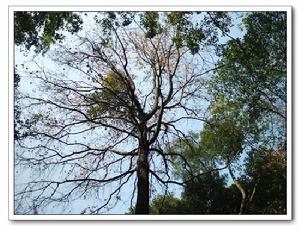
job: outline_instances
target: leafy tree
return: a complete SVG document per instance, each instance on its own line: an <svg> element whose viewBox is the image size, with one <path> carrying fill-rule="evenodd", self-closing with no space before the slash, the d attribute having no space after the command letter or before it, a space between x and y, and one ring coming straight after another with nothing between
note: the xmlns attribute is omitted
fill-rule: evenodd
<svg viewBox="0 0 300 231"><path fill-rule="evenodd" d="M220 98L226 105L238 105L234 110L235 115L230 117L231 110L225 108L219 107L221 110L220 114L222 118L217 119L216 122L211 122L217 127L207 134L216 134L216 139L221 136L220 146L216 145L213 149L220 148L217 153L229 148L225 153L233 152L234 153L248 155L258 153L250 158L258 158L256 163L261 163L261 161L259 153L267 153L271 150L280 150L285 146L286 138L285 134L286 124L286 12L254 12L247 15L244 19L244 24L246 29L246 33L242 39L237 39L231 38L224 46L220 54L222 58L219 62L220 67L216 72L216 77L211 80L211 89L212 93L217 100L214 105L219 104ZM230 174L237 187L241 191L242 199L240 213L246 212L246 203L249 207L256 189L257 182L253 181L251 185L252 189L247 189L247 182L241 183L243 176L240 174L240 179L234 175L234 171L229 164L228 169ZM212 111L212 119L214 119L214 111ZM281 182L280 187L284 187L284 183ZM264 159L266 164L268 163L267 159ZM212 144L217 141L213 139Z"/></svg>
<svg viewBox="0 0 300 231"><path fill-rule="evenodd" d="M260 122L266 124L273 124L276 120L280 126L276 127L277 132L272 133L277 140L277 148L285 142L286 98L286 75L287 77L286 67L287 42L286 35L286 12L255 12L249 14L244 20L245 27L247 32L242 39L231 39L224 47L221 53L222 58L219 64L222 68L218 68L216 77L211 82L212 86L211 88L214 95L223 96L229 101L242 103L247 109L250 123Z"/></svg>
<svg viewBox="0 0 300 231"><path fill-rule="evenodd" d="M205 169L209 170L221 165L226 166L234 184L240 192L240 196L235 197L240 203L239 213L269 213L268 205L280 214L284 211L286 190L284 161L276 157L276 153L280 156L279 152L269 150L281 150L285 144L286 74L286 16L284 12L255 12L247 15L244 20L247 34L241 39L236 39L231 36L217 24L220 30L231 38L223 47L216 74L210 81L210 89L214 100L210 105L210 115L197 144L192 140L178 140L171 148L172 152L184 153L185 160L176 158L176 174L186 179L189 173L181 167L188 164L195 173L204 177ZM190 198L190 209L195 205L199 205L194 212L198 209L205 208L204 203L210 199L205 198L205 187L211 184L201 184L190 181L185 189L189 191L188 198ZM281 175L267 173L274 172L261 166L271 166L270 159L266 158L271 151L272 155L275 172L279 171ZM243 165L248 169L246 173L238 169L244 155L252 157ZM257 194L258 190L262 194L259 200L264 198L264 202L255 208L254 198L258 198ZM264 185L259 184L260 174L264 175ZM250 174L249 169L257 173L256 177ZM277 167L275 163L279 164L282 167ZM233 207L230 211L237 211ZM278 198L271 195L273 192ZM205 213L204 209L199 213Z"/></svg>
<svg viewBox="0 0 300 231"><path fill-rule="evenodd" d="M201 104L205 92L198 91L204 84L205 77L214 67L210 63L204 48L214 47L217 42L218 28L214 26L211 16L218 22L229 18L226 14L200 13L185 12L178 15L173 12L110 12L95 14L95 29L89 28L85 36L75 35L73 44L62 43L54 46L52 58L59 65L51 70L47 70L37 62L37 70L25 72L24 76L34 81L35 87L40 90L34 94L23 96L24 110L34 122L30 127L30 136L18 143L21 150L17 155L17 171L27 169L31 174L39 172L38 178L16 186L16 213L31 213L35 210L46 214L49 204L59 205L80 199L96 198L99 200L89 201L90 205L82 209L81 213L97 214L112 207L122 199L124 187L128 184L132 185L132 202L136 197L135 214L148 214L150 195L155 189L155 184L165 187L169 184L184 185L171 176L172 153L165 152L165 148L170 141L189 137L188 131L179 127L186 121L205 121ZM180 27L178 22L185 22ZM185 158L179 153L178 158Z"/></svg>
<svg viewBox="0 0 300 231"><path fill-rule="evenodd" d="M210 123L201 133L202 142L206 152L209 152L211 156L217 156L220 164L221 163L227 167L230 176L234 183L241 193L240 214L244 214L246 205L247 195L246 190L235 175L232 166L240 162L240 158L245 148L247 141L246 141L248 134L256 124L249 124L249 117L245 111L241 103L235 103L226 101L222 96L221 98L211 105L211 117L209 121Z"/></svg>

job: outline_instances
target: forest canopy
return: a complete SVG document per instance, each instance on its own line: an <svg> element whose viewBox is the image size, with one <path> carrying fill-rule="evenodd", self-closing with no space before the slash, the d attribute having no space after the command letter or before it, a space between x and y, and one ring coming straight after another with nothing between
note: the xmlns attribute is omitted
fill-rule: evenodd
<svg viewBox="0 0 300 231"><path fill-rule="evenodd" d="M186 11L166 12L149 11L143 12L77 12L15 11L14 18L15 64L14 69L14 136L15 142L14 165L14 214L263 214L287 214L287 22L287 12L282 11L252 12L190 12Z"/></svg>

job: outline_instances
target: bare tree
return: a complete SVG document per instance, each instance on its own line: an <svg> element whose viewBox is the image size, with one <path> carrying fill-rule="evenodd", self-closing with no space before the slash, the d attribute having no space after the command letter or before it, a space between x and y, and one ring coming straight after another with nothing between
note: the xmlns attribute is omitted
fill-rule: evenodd
<svg viewBox="0 0 300 231"><path fill-rule="evenodd" d="M97 214L114 206L123 197L126 183L132 185L131 204L136 195L135 214L148 214L150 194L159 184L166 188L168 184L184 185L172 178L172 155L183 159L185 170L190 171L189 164L180 153L168 153L165 148L174 139L191 139L185 126L188 124L196 126L205 120L205 82L214 67L207 42L212 36L207 35L195 42L199 47L199 52L192 52L187 45L178 45L178 26L163 20L169 14L159 13L161 26L156 26L160 31L149 37L149 28L141 25L141 20L134 16L129 27L111 23L108 32L103 27L83 31L60 45L48 52L53 61L42 65L40 61L35 61L35 67L22 73L34 87L33 92L22 97L23 117L29 118L23 125L27 130L26 137L19 140L16 146L15 163L18 181L24 177L24 184L17 184L15 194L15 212L20 213L36 213L47 206L68 203L81 198L90 199L91 206L84 208L81 213ZM29 166L32 170L28 173Z"/></svg>

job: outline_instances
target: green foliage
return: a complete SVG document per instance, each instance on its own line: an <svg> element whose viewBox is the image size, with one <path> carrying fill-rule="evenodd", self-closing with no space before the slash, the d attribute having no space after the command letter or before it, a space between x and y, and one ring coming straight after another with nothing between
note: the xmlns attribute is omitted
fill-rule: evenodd
<svg viewBox="0 0 300 231"><path fill-rule="evenodd" d="M186 37L189 32L190 28L192 27L192 23L188 18L188 16L192 13L190 12L171 12L167 14L168 22L177 29L174 37L173 39L175 43L178 48L182 47L187 44L186 41ZM193 44L193 42L194 42L198 43L199 41L192 40L192 32L189 37L191 37L190 38L189 46L193 46L195 47L199 44Z"/></svg>
<svg viewBox="0 0 300 231"><path fill-rule="evenodd" d="M247 127L247 117L243 113L240 107L240 104L226 101L223 97L219 97L210 107L211 117L208 124L205 125L203 130L200 135L202 148L204 152L210 152L210 156L214 156L218 155L223 158L230 158L234 155L238 154L242 151L244 142L245 135Z"/></svg>
<svg viewBox="0 0 300 231"><path fill-rule="evenodd" d="M128 105L130 104L130 100L128 94L125 82L126 80L121 76L114 72L109 72L103 79L99 80L102 86L102 90L96 91L87 95L87 101L91 104L87 112L89 116L93 119L97 118L99 116L109 115L112 116L119 116L124 118L129 119L130 117L128 109Z"/></svg>
<svg viewBox="0 0 300 231"><path fill-rule="evenodd" d="M205 174L199 177L193 181L188 183L183 192L182 197L183 204L187 207L185 213L192 214L236 214L238 210L239 204L239 193L236 189L232 187L230 188L226 186L226 178L223 176L221 176L217 173L213 173L209 174Z"/></svg>
<svg viewBox="0 0 300 231"><path fill-rule="evenodd" d="M188 22L186 16L191 13L187 12L179 12L175 11L177 12L171 12L168 14L167 15L168 20L171 25L176 26L177 26L178 29L183 27L184 26L188 24Z"/></svg>
<svg viewBox="0 0 300 231"><path fill-rule="evenodd" d="M146 33L145 34L146 38L152 38L161 33L162 32L162 28L159 22L159 13L157 12L146 12L142 14L141 15L141 22L142 26L146 29Z"/></svg>
<svg viewBox="0 0 300 231"><path fill-rule="evenodd" d="M58 32L61 29L65 29L70 32L74 33L78 32L81 28L82 21L79 15L75 13L71 12L42 12L37 11L33 12L25 11L16 11L14 17L14 37L16 45L24 45L28 50L34 45L36 53L47 51L51 45L56 41L60 41L64 38L63 34Z"/></svg>
<svg viewBox="0 0 300 231"><path fill-rule="evenodd" d="M229 27L231 24L231 19L227 12L204 12L195 12L197 13L189 12L168 12L167 15L168 22L176 28L176 32L173 39L177 47L187 46L192 54L196 54L200 51L201 45L214 45L218 42L219 36L218 30L221 29L222 31L229 32ZM199 17L196 23L192 22L191 18L196 18L194 17Z"/></svg>
<svg viewBox="0 0 300 231"><path fill-rule="evenodd" d="M278 152L285 143L286 139L284 131L286 124L285 118L286 102L286 14L282 12L254 12L245 17L244 21L247 32L242 39L232 39L225 45L221 54L222 58L215 76L210 82L210 90L216 100L210 107L211 114L210 125L207 125L201 135L201 140L206 146L206 150L212 151L216 155L227 156L231 153L243 152L248 158L245 163L246 171L245 176L239 176L240 181L247 191L248 209L247 213L270 214L281 214L286 212L286 176L285 172L286 162L279 158ZM253 198L250 198L255 187Z"/></svg>
<svg viewBox="0 0 300 231"><path fill-rule="evenodd" d="M255 183L257 184L255 193L252 202L249 206L249 213L260 214L286 214L287 210L286 203L287 188L286 155L286 151L282 150L269 150L264 152L256 153L252 152L249 156L246 164L247 168L246 170L247 174L252 180L251 187L255 187L252 185Z"/></svg>
<svg viewBox="0 0 300 231"><path fill-rule="evenodd" d="M124 27L129 26L132 22L134 18L134 16L133 12L120 12L120 16L122 20L121 26L122 25Z"/></svg>
<svg viewBox="0 0 300 231"><path fill-rule="evenodd" d="M102 27L108 39L112 35L112 31L120 27L124 28L131 25L133 20L139 22L139 25L145 32L144 36L149 39L152 39L159 36L164 30L174 31L172 39L178 48L186 46L193 55L199 52L202 45L216 45L218 38L218 29L215 24L216 23L220 24L224 30L228 31L230 23L230 18L227 13L224 12L217 14L210 13L212 17L202 17L209 13L205 12L162 12L148 11L150 12L108 12L104 18L96 16L95 19Z"/></svg>
<svg viewBox="0 0 300 231"><path fill-rule="evenodd" d="M211 173L213 174L208 174L198 177L195 181L188 183L183 192L180 198L176 198L171 194L165 195L161 195L156 197L152 200L151 207L152 214L237 214L239 206L239 193L236 188L232 187L227 187L225 183L225 178L218 175L218 173Z"/></svg>
<svg viewBox="0 0 300 231"><path fill-rule="evenodd" d="M179 139L175 140L165 148L166 153L173 154L180 154L183 158L178 155L171 155L173 164L174 172L173 171L174 176L180 180L190 180L192 174L196 175L203 171L207 168L215 166L215 162L211 156L207 152L203 152L200 146L197 142L199 139L199 134L192 133L185 139ZM186 171L187 168L191 171Z"/></svg>
<svg viewBox="0 0 300 231"><path fill-rule="evenodd" d="M149 214L151 215L168 214L183 214L184 212L184 210L183 205L181 200L177 198L172 194L168 194L166 195L159 195L154 198L151 202L149 210ZM135 208L133 207L134 208L129 208L129 210L124 214L130 215L134 215L135 213Z"/></svg>
<svg viewBox="0 0 300 231"><path fill-rule="evenodd" d="M217 76L211 81L213 94L219 95L223 95L228 99L240 102L247 103L250 117L254 119L258 119L266 112L276 114L284 118L285 114L286 90L286 14L283 12L254 12L247 16L244 21L247 32L243 39L231 39L224 47L221 54L222 58L219 64L222 68L217 71Z"/></svg>
<svg viewBox="0 0 300 231"><path fill-rule="evenodd" d="M35 123L42 119L43 119L43 114L39 113L37 114L33 114L32 118L31 119L32 122Z"/></svg>
<svg viewBox="0 0 300 231"><path fill-rule="evenodd" d="M210 107L211 116L210 117L207 124L205 124L203 130L198 134L191 134L192 139L184 140L177 140L170 145L167 150L168 152L181 153L188 162L195 175L212 168L216 168L219 164L226 163L230 160L232 160L239 156L243 150L245 142L245 138L248 132L248 118L240 107L240 104L226 101L223 97L219 97ZM182 166L186 163L180 158L176 156L173 158L176 174L185 179L189 179L189 175Z"/></svg>
<svg viewBox="0 0 300 231"><path fill-rule="evenodd" d="M171 194L166 194L168 195L163 195L155 197L152 201L150 207L150 214L181 214L184 212L183 207L184 206L181 200L175 197Z"/></svg>
<svg viewBox="0 0 300 231"><path fill-rule="evenodd" d="M196 54L199 51L200 47L199 43L205 38L205 36L202 30L203 29L197 28L192 28L188 33L186 39L187 46L190 50L192 54Z"/></svg>
<svg viewBox="0 0 300 231"><path fill-rule="evenodd" d="M247 31L243 38L229 40L220 54L221 58L218 69L215 76L210 81L210 90L213 96L217 99L215 103L211 105L212 117L212 124L223 123L224 129L219 129L222 136L222 130L227 131L227 135L233 134L237 140L232 140L238 149L240 143L244 143L248 150L255 149L259 149L263 151L273 148L278 150L285 142L286 138L285 134L286 100L286 14L283 12L254 12L247 15L243 21ZM230 107L234 106L233 110L219 105L220 100ZM218 105L220 113L216 112L215 105ZM237 128L241 131L239 135ZM228 138L222 138L224 141Z"/></svg>

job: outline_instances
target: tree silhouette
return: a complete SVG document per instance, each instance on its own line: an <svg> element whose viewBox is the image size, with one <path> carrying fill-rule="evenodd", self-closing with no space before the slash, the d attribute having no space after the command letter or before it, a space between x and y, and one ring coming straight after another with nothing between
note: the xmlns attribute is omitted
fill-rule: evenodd
<svg viewBox="0 0 300 231"><path fill-rule="evenodd" d="M26 172L32 176L31 180L16 186L15 200L16 204L15 209L16 213L30 213L42 210L46 212L49 205L60 205L84 198L97 198L84 208L81 213L98 214L113 207L124 195L123 189L126 184L132 184L132 202L136 196L135 214L148 214L150 193L159 185L166 187L170 184L185 185L183 181L176 181L171 173L172 168L170 164L174 155L184 160L184 156L179 153L168 153L165 148L172 139L190 139L190 135L182 126L192 121L196 124L206 120L204 116L206 108L203 104L205 97L205 84L210 72L216 68L211 62L209 51L217 42L219 28L213 25L218 22L226 31L226 21L231 21L225 13L159 12L122 12L118 13L108 12L95 14L95 27L69 37L70 40L56 45L50 56L55 64L41 65L37 60L34 67L24 70L23 75L28 78L35 92L22 96L23 116L27 118L24 128L30 131L25 138L19 141L16 147L15 163L17 173ZM184 166L189 173L188 163Z"/></svg>

